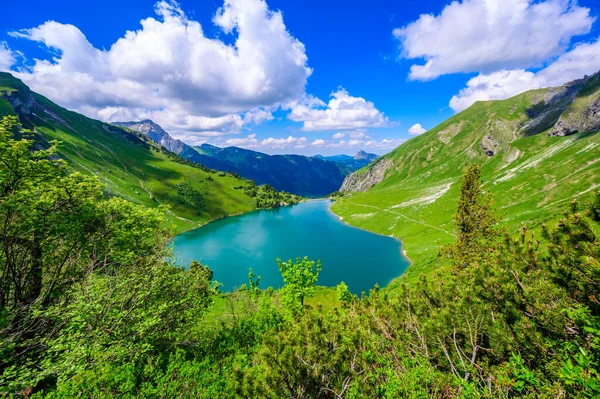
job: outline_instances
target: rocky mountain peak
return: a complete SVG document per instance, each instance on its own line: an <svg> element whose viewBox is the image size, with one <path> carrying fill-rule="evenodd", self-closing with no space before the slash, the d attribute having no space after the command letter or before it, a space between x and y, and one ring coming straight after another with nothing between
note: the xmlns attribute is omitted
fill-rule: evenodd
<svg viewBox="0 0 600 399"><path fill-rule="evenodd" d="M368 153L363 150L361 150L357 152L353 158L355 160L367 160L371 161L377 158L378 157L376 154L372 154Z"/></svg>
<svg viewBox="0 0 600 399"><path fill-rule="evenodd" d="M112 124L134 130L148 136L150 139L176 154L181 155L182 152L187 149L187 145L179 140L173 138L159 125L149 119L139 121L119 122L113 122Z"/></svg>

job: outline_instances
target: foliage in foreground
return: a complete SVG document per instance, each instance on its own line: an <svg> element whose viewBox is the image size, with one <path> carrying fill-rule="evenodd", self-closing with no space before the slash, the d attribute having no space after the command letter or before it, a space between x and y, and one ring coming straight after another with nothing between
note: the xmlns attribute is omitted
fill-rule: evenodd
<svg viewBox="0 0 600 399"><path fill-rule="evenodd" d="M250 272L248 288L229 294L218 294L209 269L195 262L186 270L172 266L161 214L118 199L106 199L97 181L67 172L52 151L30 151L30 142L13 140L15 120L5 119L0 129L0 221L2 225L0 260L0 392L9 396L60 397L161 397L452 398L591 398L600 396L598 365L600 349L600 240L600 191L585 208L574 202L557 226L545 229L539 241L524 228L516 241L497 230L491 199L482 195L478 166L469 168L464 176L456 219L458 241L441 251L436 271L413 285L404 285L394 292L374 290L361 299L350 294L344 284L337 287L338 306L329 312L308 305L321 265L306 259L279 263L286 284L282 290L258 290L259 279Z"/></svg>

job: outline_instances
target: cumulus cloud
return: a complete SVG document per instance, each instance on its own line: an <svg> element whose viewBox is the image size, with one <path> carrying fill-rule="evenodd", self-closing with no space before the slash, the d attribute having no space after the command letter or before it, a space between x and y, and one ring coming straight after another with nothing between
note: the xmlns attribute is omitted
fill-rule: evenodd
<svg viewBox="0 0 600 399"><path fill-rule="evenodd" d="M258 141L257 137L256 139L256 134L251 134L244 138L235 138L229 139L224 142L224 146L236 146L248 148L252 148L257 145Z"/></svg>
<svg viewBox="0 0 600 399"><path fill-rule="evenodd" d="M406 141L403 139L380 139L382 140L370 139L366 140L362 139L338 140L332 140L316 139L310 144L315 147L330 149L335 149L340 152L345 151L352 151L363 150L381 154L394 149Z"/></svg>
<svg viewBox="0 0 600 399"><path fill-rule="evenodd" d="M415 136L420 135L426 132L427 130L423 128L421 124L417 123L418 124L415 124L408 129L409 134Z"/></svg>
<svg viewBox="0 0 600 399"><path fill-rule="evenodd" d="M456 112L462 111L477 101L499 100L508 98L527 90L561 85L568 81L581 78L585 75L590 75L600 70L600 38L594 42L578 44L574 49L560 56L553 63L537 72L533 72L522 69L497 71L489 74L479 74L468 81L465 88L452 98L449 105Z"/></svg>
<svg viewBox="0 0 600 399"><path fill-rule="evenodd" d="M304 137L295 137L291 135L286 138L272 138L272 137L262 140L260 144L262 147L273 148L284 148L301 145L305 145L308 140Z"/></svg>
<svg viewBox="0 0 600 399"><path fill-rule="evenodd" d="M230 146L235 146L269 153L273 152L280 153L289 153L306 152L311 153L316 150L331 153L354 153L359 150L382 154L394 149L406 141L403 139L361 139L359 138L346 140L342 139L315 139L310 141L305 137L297 137L292 135L280 138L270 137L261 140L257 138L256 134L251 134L245 137L233 138L223 141L216 140L216 144L223 147Z"/></svg>
<svg viewBox="0 0 600 399"><path fill-rule="evenodd" d="M287 118L297 122L303 122L302 131L309 131L340 130L374 127L385 127L390 125L389 120L382 112L377 109L373 103L360 97L353 97L344 88L340 88L331 94L331 99L328 104L312 96L306 97L294 104L290 105L291 111Z"/></svg>
<svg viewBox="0 0 600 399"><path fill-rule="evenodd" d="M8 46L6 42L0 42L0 71L9 71L11 66L16 62L16 58L12 50Z"/></svg>
<svg viewBox="0 0 600 399"><path fill-rule="evenodd" d="M338 140L339 140L345 137L346 135L346 134L342 132L337 132L339 133L335 133L332 137L333 139Z"/></svg>
<svg viewBox="0 0 600 399"><path fill-rule="evenodd" d="M588 8L578 6L575 1L563 0L547 0L543 1L529 0L464 0L454 1L445 7L439 15L425 14L405 27L393 30L393 34L400 42L403 57L413 59L424 59L426 64L416 64L411 67L409 78L415 80L429 80L445 74L464 72L480 72L485 74L504 69L524 69L541 66L547 60L563 53L568 47L572 37L590 32L594 20Z"/></svg>
<svg viewBox="0 0 600 399"><path fill-rule="evenodd" d="M256 136L256 134L251 134L246 137L240 138L231 138L219 144L219 145L227 147L228 146L235 146L250 149L264 150L273 149L298 149L305 148L308 140L304 137L295 137L290 135L286 138L277 138L271 137L260 140Z"/></svg>
<svg viewBox="0 0 600 399"><path fill-rule="evenodd" d="M175 135L193 132L210 134L236 132L245 124L262 122L273 118L269 110L294 101L304 95L306 82L312 71L308 66L304 45L288 32L281 13L270 10L264 0L226 0L212 20L225 35L233 35L232 41L206 37L201 24L187 16L176 1L160 1L155 6L156 17L143 19L138 30L128 31L107 50L95 48L78 28L72 25L49 21L37 27L12 33L13 36L43 43L56 55L50 60L37 60L31 69L16 74L34 89L64 106L104 120L140 119L149 116Z"/></svg>
<svg viewBox="0 0 600 399"><path fill-rule="evenodd" d="M248 112L244 115L243 120L246 123L250 123L259 124L266 121L270 121L274 119L272 112L259 109L252 111Z"/></svg>

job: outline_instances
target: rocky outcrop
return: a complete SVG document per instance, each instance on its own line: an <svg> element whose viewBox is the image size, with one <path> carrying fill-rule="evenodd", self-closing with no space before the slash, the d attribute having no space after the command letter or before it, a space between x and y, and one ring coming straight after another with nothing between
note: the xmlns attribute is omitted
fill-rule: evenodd
<svg viewBox="0 0 600 399"><path fill-rule="evenodd" d="M172 138L162 127L150 120L144 120L137 122L113 122L114 125L125 127L138 132L142 133L171 152L179 155L183 152L187 145L179 140Z"/></svg>
<svg viewBox="0 0 600 399"><path fill-rule="evenodd" d="M33 96L29 91L25 92L18 91L14 90L0 90L0 98L7 100L18 114L27 115L31 114L35 106L35 100Z"/></svg>
<svg viewBox="0 0 600 399"><path fill-rule="evenodd" d="M567 136L581 132L593 132L600 131L600 96L591 102L587 104L580 109L573 110L572 112L566 111L560 118L553 128L548 134L550 136Z"/></svg>
<svg viewBox="0 0 600 399"><path fill-rule="evenodd" d="M143 120L136 122L114 122L111 124L118 126L127 128L143 134L148 137L153 141L170 151L189 161L204 165L204 158L192 147L177 139L172 138L162 127L151 120Z"/></svg>
<svg viewBox="0 0 600 399"><path fill-rule="evenodd" d="M353 158L353 160L358 161L362 161L371 162L378 158L378 155L368 153L362 150L357 152Z"/></svg>
<svg viewBox="0 0 600 399"><path fill-rule="evenodd" d="M590 79L589 76L585 78L566 83L562 86L549 88L541 95L536 100L535 104L526 110L526 113L530 119L521 126L520 132L527 136L535 135L553 127L557 123L563 112L567 109L577 96L578 93L583 89Z"/></svg>
<svg viewBox="0 0 600 399"><path fill-rule="evenodd" d="M482 149L486 155L491 157L492 156L496 153L499 146L499 144L497 140L491 135L487 135L482 141L481 146Z"/></svg>
<svg viewBox="0 0 600 399"><path fill-rule="evenodd" d="M340 189L341 192L360 192L365 191L370 188L379 183L384 179L386 171L394 164L390 159L380 159L380 160L371 166L365 171L361 170L349 175L345 178L341 188Z"/></svg>

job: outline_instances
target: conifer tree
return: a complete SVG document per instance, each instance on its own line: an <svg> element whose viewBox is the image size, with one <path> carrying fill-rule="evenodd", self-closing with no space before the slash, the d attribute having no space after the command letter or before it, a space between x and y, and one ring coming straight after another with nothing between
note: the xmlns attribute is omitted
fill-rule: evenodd
<svg viewBox="0 0 600 399"><path fill-rule="evenodd" d="M494 213L494 202L490 193L484 193L481 181L481 168L479 164L469 166L466 170L461 183L460 194L457 205L457 211L453 218L456 225L455 236L455 243L445 248L442 252L452 258L456 266L460 268L479 261L485 254L495 240L500 236L501 232L497 227L498 222L502 219Z"/></svg>

